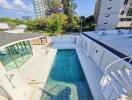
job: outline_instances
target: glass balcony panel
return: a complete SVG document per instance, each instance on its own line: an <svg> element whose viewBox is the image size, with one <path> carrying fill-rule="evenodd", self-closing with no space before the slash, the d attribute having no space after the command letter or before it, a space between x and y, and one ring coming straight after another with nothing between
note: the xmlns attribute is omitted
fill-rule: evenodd
<svg viewBox="0 0 132 100"><path fill-rule="evenodd" d="M7 71L9 71L17 68L17 66L14 61L11 55L9 50L6 48L7 49L2 49L0 52L0 60L4 66Z"/></svg>
<svg viewBox="0 0 132 100"><path fill-rule="evenodd" d="M17 43L8 47L4 49L0 50L0 60L4 66L7 71L13 70L18 68L22 66L28 59L32 57L33 54L31 46L29 41L25 41L27 42L23 42Z"/></svg>

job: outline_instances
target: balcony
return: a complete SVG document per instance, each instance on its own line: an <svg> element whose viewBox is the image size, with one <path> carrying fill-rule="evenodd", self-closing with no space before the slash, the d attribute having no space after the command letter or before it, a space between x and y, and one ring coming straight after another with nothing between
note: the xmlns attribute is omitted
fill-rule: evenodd
<svg viewBox="0 0 132 100"><path fill-rule="evenodd" d="M120 21L119 23L118 21L117 28L132 28L132 21Z"/></svg>

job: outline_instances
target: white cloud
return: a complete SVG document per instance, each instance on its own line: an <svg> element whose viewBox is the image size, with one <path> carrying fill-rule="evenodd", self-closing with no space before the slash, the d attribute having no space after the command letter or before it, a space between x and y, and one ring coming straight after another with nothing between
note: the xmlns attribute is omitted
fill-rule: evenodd
<svg viewBox="0 0 132 100"><path fill-rule="evenodd" d="M0 0L0 7L7 8L7 9L11 9L13 7L6 1L8 0Z"/></svg>
<svg viewBox="0 0 132 100"><path fill-rule="evenodd" d="M23 2L21 1L23 0L14 0L13 2L13 6L18 9L26 11L32 11L32 7L33 8L31 4L27 5Z"/></svg>
<svg viewBox="0 0 132 100"><path fill-rule="evenodd" d="M6 0L0 0L0 7L6 8L9 9L18 10L22 10L24 12L29 12L33 10L33 5L31 4L26 4L21 0L12 0L14 1L10 3Z"/></svg>

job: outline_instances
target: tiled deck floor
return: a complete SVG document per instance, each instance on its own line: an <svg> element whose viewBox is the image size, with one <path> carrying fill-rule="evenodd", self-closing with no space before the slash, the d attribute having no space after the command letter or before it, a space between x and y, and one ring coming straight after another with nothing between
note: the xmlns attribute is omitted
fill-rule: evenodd
<svg viewBox="0 0 132 100"><path fill-rule="evenodd" d="M42 88L43 88L48 76L51 66L52 63L56 53L56 50L54 49L50 49L49 53L46 56L45 54L45 50L41 47L43 46L33 46L34 50L34 54L29 61L24 64L20 69L21 72L23 76L27 81L28 82L29 82L34 89L33 93L30 100L39 100L40 97L42 93L43 92L39 89Z"/></svg>

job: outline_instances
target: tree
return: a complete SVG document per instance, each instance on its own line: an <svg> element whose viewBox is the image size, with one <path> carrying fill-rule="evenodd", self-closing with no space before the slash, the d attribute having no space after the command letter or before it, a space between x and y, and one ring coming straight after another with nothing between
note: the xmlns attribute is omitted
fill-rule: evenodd
<svg viewBox="0 0 132 100"><path fill-rule="evenodd" d="M67 31L71 31L72 29L73 23L74 25L74 20L73 16L75 12L76 7L77 5L72 1L74 0L62 0L63 7L63 11L66 16L67 14L67 19L68 17L67 22Z"/></svg>
<svg viewBox="0 0 132 100"><path fill-rule="evenodd" d="M0 18L0 22L5 23L6 23L12 28L16 28L14 27L20 24L24 24L24 22L22 20L18 19L12 19L7 17L5 18Z"/></svg>
<svg viewBox="0 0 132 100"><path fill-rule="evenodd" d="M67 20L67 16L63 14L54 14L49 18L48 19L48 23L47 21L48 29L49 29L53 32L51 33L59 32L59 33L64 31L65 27L67 23L66 20Z"/></svg>
<svg viewBox="0 0 132 100"><path fill-rule="evenodd" d="M47 4L48 6L46 12L46 16L49 16L56 13L61 13L63 8L61 3L60 0L53 0L49 3L48 1Z"/></svg>
<svg viewBox="0 0 132 100"><path fill-rule="evenodd" d="M86 25L86 20L85 16L80 16L80 18L79 16L80 20L82 20L82 27L85 27ZM79 24L81 25L81 21L80 22Z"/></svg>
<svg viewBox="0 0 132 100"><path fill-rule="evenodd" d="M74 0L62 0L63 8L64 14L66 14L68 16L73 16L73 15L75 12L75 10L77 6L75 2L72 1Z"/></svg>
<svg viewBox="0 0 132 100"><path fill-rule="evenodd" d="M42 18L33 20L28 20L26 23L28 27L28 29L26 30L33 31L41 32L45 32L50 33L47 35L56 35L54 34L63 32L67 23L67 16L63 14L59 13L61 14L53 14L50 16L46 18Z"/></svg>
<svg viewBox="0 0 132 100"><path fill-rule="evenodd" d="M94 16L92 15L90 16L89 16L85 18L85 16L80 16L80 20L81 18L82 20L83 31L93 31L95 29L95 25ZM80 24L81 24L81 23L80 22Z"/></svg>
<svg viewBox="0 0 132 100"><path fill-rule="evenodd" d="M94 16L92 15L90 16L85 19L86 23L92 23L90 24L95 23Z"/></svg>

